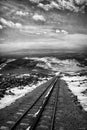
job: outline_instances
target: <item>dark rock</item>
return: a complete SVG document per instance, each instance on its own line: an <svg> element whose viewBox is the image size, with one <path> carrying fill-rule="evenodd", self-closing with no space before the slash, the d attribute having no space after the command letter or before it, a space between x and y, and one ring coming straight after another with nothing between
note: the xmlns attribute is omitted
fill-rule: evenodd
<svg viewBox="0 0 87 130"><path fill-rule="evenodd" d="M74 102L77 102L78 101L77 96L74 96Z"/></svg>
<svg viewBox="0 0 87 130"><path fill-rule="evenodd" d="M4 95L1 91L0 93L0 97L4 97Z"/></svg>

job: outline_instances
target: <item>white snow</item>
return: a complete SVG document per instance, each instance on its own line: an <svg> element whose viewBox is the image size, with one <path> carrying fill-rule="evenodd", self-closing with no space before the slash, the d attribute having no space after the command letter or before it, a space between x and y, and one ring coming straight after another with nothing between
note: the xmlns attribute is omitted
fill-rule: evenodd
<svg viewBox="0 0 87 130"><path fill-rule="evenodd" d="M15 61L17 59L9 59L5 62L8 63Z"/></svg>
<svg viewBox="0 0 87 130"><path fill-rule="evenodd" d="M41 61L43 62L37 65L44 67L42 68L47 68L52 70L55 74L55 75L59 75L60 72L62 72L63 79L68 83L68 86L75 95L77 95L78 99L83 107L86 112L87 110L87 95L83 94L82 92L86 90L87 88L87 76L79 76L79 73L76 73L81 71L83 70L87 70L87 68L85 67L80 67L80 63L74 59L71 59L61 60L54 57L42 57L44 58L32 57L34 58L30 58L37 61ZM71 76L65 76L64 73L67 73ZM66 33L66 31L64 30L62 30L62 33Z"/></svg>
<svg viewBox="0 0 87 130"><path fill-rule="evenodd" d="M7 64L7 63L17 60L15 59L8 59L6 62L1 64L0 66L0 70L6 66Z"/></svg>
<svg viewBox="0 0 87 130"><path fill-rule="evenodd" d="M7 64L6 63L2 63L0 66L0 70L6 66Z"/></svg>
<svg viewBox="0 0 87 130"><path fill-rule="evenodd" d="M52 85L51 87L47 93L45 97L46 98L47 98L51 91L53 87Z"/></svg>
<svg viewBox="0 0 87 130"><path fill-rule="evenodd" d="M52 69L54 71L58 71L63 72L66 71L64 72L68 71L72 71L70 70L75 71L77 71L81 69L81 67L79 67L79 63L75 60L74 59L72 60L67 59L65 60L61 60L54 57L43 57L41 58L35 57L31 58L29 58L37 61L41 61L44 62L44 66L42 63L42 66L41 64L40 62L39 66L41 65L41 67L43 66L43 68Z"/></svg>
<svg viewBox="0 0 87 130"><path fill-rule="evenodd" d="M83 81L83 80L87 79L87 77L85 76L74 76L68 77L70 76L65 76L64 79L69 82L74 81L75 83L77 82L75 82L76 80L79 85L79 81Z"/></svg>
<svg viewBox="0 0 87 130"><path fill-rule="evenodd" d="M0 100L0 109L5 108L6 106L9 106L11 103L14 103L17 99L19 99L20 97L23 97L25 94L27 94L28 92L30 92L40 85L46 82L46 80L43 80L44 81L38 82L38 84L37 85L33 85L31 87L27 85L26 86L19 86L19 87L12 88L6 91L7 92L7 95L4 95L4 97L3 98L1 98L1 100ZM10 93L10 92L12 92ZM21 89L22 88L22 89ZM11 93L12 93L12 94ZM11 95L10 95L11 94Z"/></svg>
<svg viewBox="0 0 87 130"><path fill-rule="evenodd" d="M40 109L32 116L35 117L36 117L40 111Z"/></svg>
<svg viewBox="0 0 87 130"><path fill-rule="evenodd" d="M30 130L31 126L30 126L25 130Z"/></svg>
<svg viewBox="0 0 87 130"><path fill-rule="evenodd" d="M61 30L62 33L67 34L68 34L68 32L64 30Z"/></svg>
<svg viewBox="0 0 87 130"><path fill-rule="evenodd" d="M70 76L65 76L61 79L64 79L67 83L69 88L73 93L73 94L77 96L78 100L82 106L85 111L87 111L87 95L83 94L82 92L86 90L87 88L87 76L80 76L82 77L78 76L74 76L68 77Z"/></svg>
<svg viewBox="0 0 87 130"><path fill-rule="evenodd" d="M21 74L15 77L18 78L22 78L26 76L28 76L29 78L30 74Z"/></svg>
<svg viewBox="0 0 87 130"><path fill-rule="evenodd" d="M27 59L25 60L31 59L29 57L25 57L22 59Z"/></svg>
<svg viewBox="0 0 87 130"><path fill-rule="evenodd" d="M60 72L56 72L55 75L58 76L60 75Z"/></svg>
<svg viewBox="0 0 87 130"><path fill-rule="evenodd" d="M60 33L60 30L56 29L56 33Z"/></svg>
<svg viewBox="0 0 87 130"><path fill-rule="evenodd" d="M62 72L63 79L67 82L69 89L71 89L71 91L75 94L73 95L77 95L78 99L83 107L85 111L86 110L87 112L87 95L82 93L84 91L87 89L87 76L79 76L79 72L82 70L87 70L87 68L83 67L80 67L80 63L74 59L71 59L61 60L54 57L41 57L43 58L35 57L26 57L23 59L32 59L36 61L38 61L37 67L38 66L48 69L52 70L53 74L58 75ZM0 108L4 108L4 107L9 105L14 102L14 101L22 96L23 96L28 92L30 92L38 86L40 85L34 85L31 87L27 86L23 87L22 86L18 88L16 88L16 87L10 90L7 90L8 94L8 95L4 95L6 96L0 100ZM43 82L40 82L40 84L48 80L44 80L47 78L44 78L40 80L43 80ZM30 75L28 74L24 75L20 75L19 77L28 76ZM0 67L2 67L7 64L2 64ZM15 95L10 95L12 93L8 92L10 91ZM66 73L69 73L67 74L71 76L67 76L66 77ZM35 69L34 70L35 72Z"/></svg>

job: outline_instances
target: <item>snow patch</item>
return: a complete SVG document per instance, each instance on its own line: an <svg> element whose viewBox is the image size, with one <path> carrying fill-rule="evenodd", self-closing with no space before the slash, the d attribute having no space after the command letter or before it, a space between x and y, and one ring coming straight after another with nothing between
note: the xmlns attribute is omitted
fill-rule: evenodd
<svg viewBox="0 0 87 130"><path fill-rule="evenodd" d="M6 63L2 63L0 66L0 70L6 66L7 64Z"/></svg>
<svg viewBox="0 0 87 130"><path fill-rule="evenodd" d="M43 65L43 68L47 68L53 70L53 71L62 72L71 71L72 69L73 73L75 71L81 70L81 67L78 66L80 65L79 62L78 63L75 59L71 60L70 59L62 60L58 59L54 57L43 57L41 58L35 57L31 58L29 58L37 61L40 61L44 63L44 65L40 63L39 66L41 65L41 68Z"/></svg>
<svg viewBox="0 0 87 130"><path fill-rule="evenodd" d="M35 117L39 114L40 110L40 109L32 116Z"/></svg>
<svg viewBox="0 0 87 130"><path fill-rule="evenodd" d="M30 74L22 74L15 77L18 78L24 78L22 77L28 76L29 78Z"/></svg>
<svg viewBox="0 0 87 130"><path fill-rule="evenodd" d="M1 97L0 104L0 109L5 108L5 107L11 105L9 104L13 103L18 99L22 97L29 92L33 91L35 88L46 82L46 80L44 80L42 81L37 83L37 85L27 86L29 85L23 86L21 86L9 89L5 92L7 93L2 99Z"/></svg>
<svg viewBox="0 0 87 130"><path fill-rule="evenodd" d="M30 130L31 126L30 126L25 130Z"/></svg>
<svg viewBox="0 0 87 130"><path fill-rule="evenodd" d="M51 87L47 93L45 97L46 99L48 97L53 87L52 85Z"/></svg>
<svg viewBox="0 0 87 130"><path fill-rule="evenodd" d="M15 61L17 59L9 59L5 62L8 63Z"/></svg>
<svg viewBox="0 0 87 130"><path fill-rule="evenodd" d="M56 29L56 33L60 33L60 30Z"/></svg>
<svg viewBox="0 0 87 130"><path fill-rule="evenodd" d="M66 81L70 90L74 93L73 94L77 96L78 100L81 104L84 110L87 111L87 95L83 94L82 92L86 90L87 88L87 76L80 76L82 77L78 76L69 76L71 77L67 76L63 76L63 78L62 79Z"/></svg>
<svg viewBox="0 0 87 130"><path fill-rule="evenodd" d="M0 70L3 68L9 63L16 60L17 59L8 59L6 62L1 64L0 66Z"/></svg>
<svg viewBox="0 0 87 130"><path fill-rule="evenodd" d="M62 33L67 34L68 34L68 32L64 30L61 30Z"/></svg>

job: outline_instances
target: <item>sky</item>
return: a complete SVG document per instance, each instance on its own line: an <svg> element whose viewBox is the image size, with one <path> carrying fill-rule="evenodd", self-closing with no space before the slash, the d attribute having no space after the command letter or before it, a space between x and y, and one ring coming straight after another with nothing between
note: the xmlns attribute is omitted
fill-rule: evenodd
<svg viewBox="0 0 87 130"><path fill-rule="evenodd" d="M58 16L56 13L55 18L57 15L59 19L57 21L56 17L55 20L51 21L52 17L49 16L49 18L45 15L42 13L35 11L36 12L30 10L26 7L27 8L22 9L13 4L4 3L0 3L0 14L1 12L0 21L0 52L3 53L7 53L20 50L27 49L51 49L66 50L79 51L83 50L84 51L87 46L87 39L86 26L84 20L83 23L81 18L81 24L78 25L78 20L74 19L67 20L67 16L69 15L68 13L66 17L63 15L62 17L59 13ZM75 17L76 18L78 15Z"/></svg>
<svg viewBox="0 0 87 130"><path fill-rule="evenodd" d="M40 28L35 26L35 30L31 33L30 30L27 30L27 32L24 32L22 29L21 32L15 31L14 29L6 31L7 36L5 36L5 37L1 39L2 44L0 44L0 51L3 52L5 51L6 52L24 49L48 49L46 48L51 49L58 49L58 50L62 49L75 50L79 50L83 48L83 47L87 45L87 35L85 34L70 34L64 30L56 30L56 32L53 32L53 30L46 27L46 29ZM12 34L13 32L13 36ZM33 28L34 30L34 27Z"/></svg>

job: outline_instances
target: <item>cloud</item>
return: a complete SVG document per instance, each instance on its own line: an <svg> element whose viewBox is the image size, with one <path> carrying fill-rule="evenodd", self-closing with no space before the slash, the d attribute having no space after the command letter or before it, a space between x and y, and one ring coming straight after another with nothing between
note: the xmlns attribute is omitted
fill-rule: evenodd
<svg viewBox="0 0 87 130"><path fill-rule="evenodd" d="M74 0L77 5L82 5L87 3L87 0Z"/></svg>
<svg viewBox="0 0 87 130"><path fill-rule="evenodd" d="M0 44L0 49L1 49L0 51L3 52L8 52L16 50L29 49L56 49L60 51L63 50L67 50L78 51L82 50L82 52L85 47L87 50L87 35L81 34L73 34L61 35L60 33L59 37L55 38L50 36L48 38L47 35L43 37L44 36L37 37L39 36L34 37L33 35L25 37L22 36L20 40L15 39L17 40L16 41L14 40L15 41L12 40L8 42L6 41L2 44Z"/></svg>
<svg viewBox="0 0 87 130"><path fill-rule="evenodd" d="M32 18L36 21L40 21L38 20L45 22L47 20L43 17L45 16L40 15L36 13L35 13L33 17Z"/></svg>
<svg viewBox="0 0 87 130"><path fill-rule="evenodd" d="M64 39L67 43L69 49L70 48L71 48L72 45L74 48L80 49L84 49L82 48L87 47L87 35L85 34L68 34L70 35L66 35Z"/></svg>
<svg viewBox="0 0 87 130"><path fill-rule="evenodd" d="M3 27L4 26L0 25L0 29L3 29Z"/></svg>
<svg viewBox="0 0 87 130"><path fill-rule="evenodd" d="M23 16L27 16L29 13L28 12L18 11L17 10L16 15Z"/></svg>
<svg viewBox="0 0 87 130"><path fill-rule="evenodd" d="M87 3L87 0L58 0L54 1L56 0L49 1L51 0L47 1L48 3L45 2L45 0L29 0L30 2L38 4L37 5L37 6L45 10L46 11L47 11L54 8L62 10L64 10L64 9L76 12L79 12L80 10L82 13Z"/></svg>
<svg viewBox="0 0 87 130"><path fill-rule="evenodd" d="M11 28L15 28L20 29L20 31L28 33L32 33L30 34L35 33L39 32L38 33L43 31L39 31L42 29L39 30L39 28L38 30L39 26L25 25L20 24L22 23L15 23L11 21L7 20L3 18L0 18L0 22L3 24L1 25L0 25L0 29L1 29L4 27L2 25L6 26L10 27ZM45 22L45 18L41 15L35 14L33 17L33 19L36 21L40 21L38 20L43 21Z"/></svg>
<svg viewBox="0 0 87 130"><path fill-rule="evenodd" d="M2 41L6 40L4 38L0 38L0 41ZM0 43L1 45L1 42Z"/></svg>
<svg viewBox="0 0 87 130"><path fill-rule="evenodd" d="M52 6L49 4L45 5L41 3L39 3L38 6L39 7L45 10L46 11L50 10L51 8L52 10Z"/></svg>
<svg viewBox="0 0 87 130"><path fill-rule="evenodd" d="M11 21L9 21L3 18L0 18L0 22L5 25L12 28L21 28L22 26L22 24L20 23L15 23Z"/></svg>

